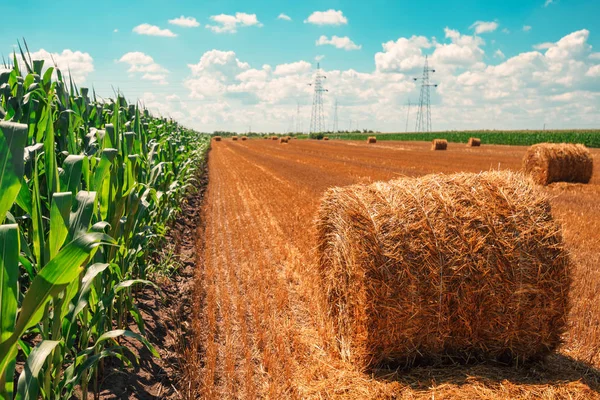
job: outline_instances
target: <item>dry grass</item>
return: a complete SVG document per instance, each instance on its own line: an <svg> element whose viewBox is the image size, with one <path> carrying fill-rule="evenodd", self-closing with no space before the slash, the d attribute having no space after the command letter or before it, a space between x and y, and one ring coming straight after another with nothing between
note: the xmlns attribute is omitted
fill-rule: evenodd
<svg viewBox="0 0 600 400"><path fill-rule="evenodd" d="M576 144L561 144L543 143L531 146L527 152L523 160L523 168L527 174L531 176L536 183L543 185L547 185L553 182L571 182L588 183L592 177L593 169L593 160L589 151L584 145Z"/></svg>
<svg viewBox="0 0 600 400"><path fill-rule="evenodd" d="M465 366L443 365L413 368L409 370L375 369L368 373L342 357L335 342L336 332L328 316L327 300L320 280L315 245L314 219L321 196L329 187L397 178L401 176L419 176L434 172L479 171L499 168L519 170L526 148L487 146L476 153L461 145L441 158L429 149L429 143L384 143L365 152L367 144L336 141L325 147L315 141L299 141L284 151L263 141L248 141L247 145L239 146L227 141L213 149L209 160L210 182L206 197L203 234L206 246L198 251L197 293L194 299L194 337L189 339L188 374L185 389L187 398L400 399L600 399L600 353L600 314L595 306L600 302L600 244L597 239L600 228L599 180L595 177L589 185L560 184L538 189L549 194L553 213L564 225L564 235L575 262L569 329L564 336L565 344L544 361L513 367L488 362Z"/></svg>
<svg viewBox="0 0 600 400"><path fill-rule="evenodd" d="M447 140L443 139L435 139L432 141L431 150L447 150L448 144Z"/></svg>
<svg viewBox="0 0 600 400"><path fill-rule="evenodd" d="M470 137L467 144L467 147L480 147L481 145L481 140L478 138Z"/></svg>
<svg viewBox="0 0 600 400"><path fill-rule="evenodd" d="M370 144L376 143L377 141L376 137L372 136L373 137L368 137L367 139L367 143Z"/></svg>

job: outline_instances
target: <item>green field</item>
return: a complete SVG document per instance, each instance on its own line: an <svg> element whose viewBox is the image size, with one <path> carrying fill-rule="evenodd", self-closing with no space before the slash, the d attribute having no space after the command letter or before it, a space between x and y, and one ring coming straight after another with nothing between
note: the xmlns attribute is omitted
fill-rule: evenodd
<svg viewBox="0 0 600 400"><path fill-rule="evenodd" d="M466 143L470 137L475 137L480 138L483 144L523 145L528 146L533 144L545 142L560 143L579 143L584 144L589 147L600 147L600 129L596 130L576 130L534 131L525 130L515 131L454 131L423 133L395 133L373 134L352 133L346 134L329 134L330 139L355 140L365 140L370 136L376 136L378 140L417 141L430 141L434 139L445 139L449 142L462 143Z"/></svg>

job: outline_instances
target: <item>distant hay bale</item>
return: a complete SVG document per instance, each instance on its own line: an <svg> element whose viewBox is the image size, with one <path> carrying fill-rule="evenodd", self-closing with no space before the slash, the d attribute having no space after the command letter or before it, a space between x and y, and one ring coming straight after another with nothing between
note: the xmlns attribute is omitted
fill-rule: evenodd
<svg viewBox="0 0 600 400"><path fill-rule="evenodd" d="M480 147L481 145L481 140L478 138L470 137L467 144L467 147Z"/></svg>
<svg viewBox="0 0 600 400"><path fill-rule="evenodd" d="M237 141L238 139L238 137L237 136L233 136L232 139L233 141Z"/></svg>
<svg viewBox="0 0 600 400"><path fill-rule="evenodd" d="M435 175L329 189L323 197L317 219L319 271L327 300L328 312L336 330L336 342L343 357L364 368L380 365L408 366L420 362L494 359L505 362L514 361L521 362L541 358L559 346L566 324L571 263L564 246L560 227L552 218L549 203L542 192L521 174L507 171L493 171L477 174Z"/></svg>
<svg viewBox="0 0 600 400"><path fill-rule="evenodd" d="M376 143L377 141L376 137L372 136L367 138L367 143L371 144L372 143Z"/></svg>
<svg viewBox="0 0 600 400"><path fill-rule="evenodd" d="M248 138L246 136L242 136L241 139L242 141L246 141Z"/></svg>
<svg viewBox="0 0 600 400"><path fill-rule="evenodd" d="M287 137L283 137L279 139L280 144L287 143L288 143L289 139Z"/></svg>
<svg viewBox="0 0 600 400"><path fill-rule="evenodd" d="M274 140L279 140L279 137L277 136L272 136L271 139Z"/></svg>
<svg viewBox="0 0 600 400"><path fill-rule="evenodd" d="M329 139L330 138L326 136L324 137L323 138L324 141L328 141Z"/></svg>
<svg viewBox="0 0 600 400"><path fill-rule="evenodd" d="M220 141L222 140L221 136L215 136L213 137L214 141Z"/></svg>
<svg viewBox="0 0 600 400"><path fill-rule="evenodd" d="M432 141L432 145L431 149L434 150L446 150L448 145L448 144L447 140L443 139L435 139Z"/></svg>
<svg viewBox="0 0 600 400"><path fill-rule="evenodd" d="M592 177L593 171L593 159L588 149L584 145L578 144L562 144L542 143L531 146L528 150L523 160L523 168L527 174L531 176L536 183L543 185L561 181L568 182L588 183Z"/></svg>
<svg viewBox="0 0 600 400"><path fill-rule="evenodd" d="M286 138L288 141L292 139L292 137L291 136L287 136Z"/></svg>

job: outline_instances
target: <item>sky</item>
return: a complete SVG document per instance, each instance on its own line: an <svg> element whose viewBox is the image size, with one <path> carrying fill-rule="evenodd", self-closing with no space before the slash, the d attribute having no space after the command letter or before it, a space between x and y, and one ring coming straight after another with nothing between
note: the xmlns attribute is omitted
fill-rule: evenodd
<svg viewBox="0 0 600 400"><path fill-rule="evenodd" d="M431 70L431 110L433 130L494 129L543 129L600 128L600 0L474 0L421 2L394 0L271 1L231 0L205 1L52 1L24 0L19 2L0 0L3 18L0 28L0 55L10 58L18 40L26 39L33 58L45 59L47 67L55 63L82 87L93 88L100 97L111 98L118 89L131 101L139 101L155 114L170 117L203 133L218 130L285 132L291 130L309 131L313 94L312 82L319 62L327 91L323 95L325 123L332 130L336 100L339 129L371 129L386 132L414 131L420 92L420 81L426 56Z"/></svg>

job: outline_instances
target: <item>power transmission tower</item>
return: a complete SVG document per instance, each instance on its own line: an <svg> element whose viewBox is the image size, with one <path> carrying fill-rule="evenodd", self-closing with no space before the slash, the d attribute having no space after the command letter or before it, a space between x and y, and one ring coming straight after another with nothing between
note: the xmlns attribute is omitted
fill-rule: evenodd
<svg viewBox="0 0 600 400"><path fill-rule="evenodd" d="M329 91L323 87L322 79L327 78L321 72L319 62L317 65L317 71L314 83L309 83L309 85L314 87L314 93L311 117L310 133L322 133L325 126L324 122L323 109L323 102L322 93Z"/></svg>
<svg viewBox="0 0 600 400"><path fill-rule="evenodd" d="M298 100L297 103L297 111L295 125L295 132L297 133L301 133L301 131L299 129L300 110L300 104Z"/></svg>
<svg viewBox="0 0 600 400"><path fill-rule="evenodd" d="M338 102L336 97L334 105L334 111L333 128L332 132L337 133L339 129L338 124Z"/></svg>
<svg viewBox="0 0 600 400"><path fill-rule="evenodd" d="M407 110L406 125L405 132L408 132L408 125L409 121L410 107L411 105L410 98L407 102Z"/></svg>
<svg viewBox="0 0 600 400"><path fill-rule="evenodd" d="M431 118L430 95L430 87L437 87L438 85L429 83L429 72L435 72L435 69L429 69L427 55L426 57L423 72L423 76L420 78L412 78L416 81L421 80L421 87L418 112L415 127L415 132L431 132Z"/></svg>

